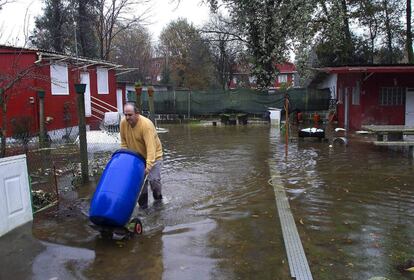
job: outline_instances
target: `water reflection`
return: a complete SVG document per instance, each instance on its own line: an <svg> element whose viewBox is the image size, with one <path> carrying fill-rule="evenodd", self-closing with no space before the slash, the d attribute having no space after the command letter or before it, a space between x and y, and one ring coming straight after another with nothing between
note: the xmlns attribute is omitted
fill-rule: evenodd
<svg viewBox="0 0 414 280"><path fill-rule="evenodd" d="M348 146L329 146L329 142L310 141L306 140L289 143L288 158L285 157L285 145L278 132L266 126L220 127L172 126L167 127L170 131L160 135L165 153L162 177L165 199L164 204L150 207L148 211L136 213L143 219L144 235L123 243L101 239L97 232L89 228L87 219L81 212L87 210L88 204L77 203L81 199L88 202L94 187L80 188L79 196L65 195L66 201L54 215L36 220L34 231L37 238L65 246L81 247L94 253L95 257L82 268L83 276L91 279L290 279L273 189L268 182L271 178L269 163L278 169L278 181L285 187L311 269L315 279L367 279L373 276L385 276L391 279L414 279L409 275L403 275L394 268L396 264L414 255L414 212L413 165L411 160L399 153L379 150L361 141L350 141ZM103 159L110 155L98 153L90 157Z"/></svg>
<svg viewBox="0 0 414 280"><path fill-rule="evenodd" d="M292 144L291 151L297 149L294 153L290 153L288 161L279 165L281 179L291 198L291 204L315 279L332 279L334 274L336 279L367 279L376 275L386 276L392 279L413 279L412 275L402 275L394 268L397 264L413 256L412 241L414 236L413 225L414 212L412 207L414 200L412 184L413 177L411 160L396 153L378 150L363 142L352 143L347 147L336 147L329 149L326 144L313 141L302 141Z"/></svg>
<svg viewBox="0 0 414 280"><path fill-rule="evenodd" d="M62 246L44 242L43 245L47 248L35 258L32 265L33 274L32 279L86 279L83 275L83 271L91 264L95 257L95 252L87 249Z"/></svg>
<svg viewBox="0 0 414 280"><path fill-rule="evenodd" d="M208 219L190 224L183 224L166 227L163 233L163 257L165 264L165 271L162 279L194 279L196 275L196 279L213 279L213 277L216 265L216 260L210 257L212 249L207 242L208 236L216 227L214 220Z"/></svg>

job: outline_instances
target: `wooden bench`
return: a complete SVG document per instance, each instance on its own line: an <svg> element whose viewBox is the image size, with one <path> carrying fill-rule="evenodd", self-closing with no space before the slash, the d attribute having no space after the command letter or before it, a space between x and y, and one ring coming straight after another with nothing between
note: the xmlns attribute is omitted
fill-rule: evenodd
<svg viewBox="0 0 414 280"><path fill-rule="evenodd" d="M379 146L406 146L411 147L409 146L414 146L414 141L373 141L374 145Z"/></svg>

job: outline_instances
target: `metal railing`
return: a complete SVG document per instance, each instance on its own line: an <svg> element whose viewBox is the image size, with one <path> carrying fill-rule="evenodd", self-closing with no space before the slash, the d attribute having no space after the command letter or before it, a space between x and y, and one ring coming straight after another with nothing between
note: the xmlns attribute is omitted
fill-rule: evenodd
<svg viewBox="0 0 414 280"><path fill-rule="evenodd" d="M93 96L91 96L91 110L99 115L92 114L92 116L100 120L103 120L105 112L117 112L118 110L118 108L100 99Z"/></svg>

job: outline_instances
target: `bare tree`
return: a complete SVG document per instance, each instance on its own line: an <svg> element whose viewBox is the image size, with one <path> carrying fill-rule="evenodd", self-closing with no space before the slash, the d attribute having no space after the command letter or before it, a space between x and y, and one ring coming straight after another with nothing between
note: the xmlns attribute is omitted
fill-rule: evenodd
<svg viewBox="0 0 414 280"><path fill-rule="evenodd" d="M7 107L10 100L21 93L21 87L26 86L25 82L35 79L38 80L45 80L50 82L50 78L40 73L40 68L51 64L48 63L36 64L31 64L28 66L23 66L22 62L24 54L24 49L16 49L12 60L7 68L0 69L0 100L2 124L1 123L0 136L1 140L0 157L4 157L6 153L6 140L8 125ZM38 89L28 86L28 90L36 90Z"/></svg>
<svg viewBox="0 0 414 280"><path fill-rule="evenodd" d="M151 37L147 29L143 26L137 25L137 26L119 33L119 35L115 38L113 43L112 60L117 63L123 65L133 68L137 68L137 71L130 72L121 76L122 79L128 81L145 81L149 74L151 67L151 59L153 56L153 48L151 44Z"/></svg>
<svg viewBox="0 0 414 280"><path fill-rule="evenodd" d="M210 50L216 70L219 82L222 89L225 90L228 82L232 77L238 56L245 51L245 42L244 38L241 38L237 29L225 18L220 14L216 14L211 17L209 22L200 30L202 36L209 45Z"/></svg>
<svg viewBox="0 0 414 280"><path fill-rule="evenodd" d="M0 10L4 7L2 6L6 6L5 5L16 1L10 0L0 0Z"/></svg>
<svg viewBox="0 0 414 280"><path fill-rule="evenodd" d="M111 57L111 53L113 45L114 39L123 31L141 24L147 19L150 8L148 5L151 0L98 0L97 9L98 16L97 17L96 28L98 40L99 51L99 55L101 59L109 60ZM147 6L145 8L137 13L138 8Z"/></svg>
<svg viewBox="0 0 414 280"><path fill-rule="evenodd" d="M414 63L413 45L412 42L413 38L412 34L412 30L411 9L411 0L407 0L406 5L406 45L408 60L409 63Z"/></svg>

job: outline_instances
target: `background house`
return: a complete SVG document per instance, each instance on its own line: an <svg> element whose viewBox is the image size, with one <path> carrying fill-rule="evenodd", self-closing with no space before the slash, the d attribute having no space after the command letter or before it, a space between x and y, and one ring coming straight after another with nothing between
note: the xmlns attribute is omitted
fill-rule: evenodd
<svg viewBox="0 0 414 280"><path fill-rule="evenodd" d="M42 89L45 93L44 98L44 113L46 121L46 127L49 132L57 134L67 133L68 129L74 127L73 132L77 131L77 98L74 86L75 83L86 83L85 102L85 113L88 125L93 125L102 120L104 112L117 110L123 102L122 98L117 98L116 91L116 83L115 70L121 66L110 62L70 56L64 54L31 48L19 48L0 45L0 88L4 88L4 95L7 106L7 136L13 135L13 129L16 129L16 124L26 121L30 121L29 132L34 133L39 132L39 97L36 92Z"/></svg>
<svg viewBox="0 0 414 280"><path fill-rule="evenodd" d="M339 125L354 130L360 129L362 125L376 124L383 125L403 125L414 126L414 65L382 65L329 67L317 69L319 72L312 85L320 89L328 89L331 93L331 97L336 101L336 114L338 119Z"/></svg>
<svg viewBox="0 0 414 280"><path fill-rule="evenodd" d="M284 84L293 87L297 87L296 78L297 74L296 67L292 62L286 62L282 64L277 64L278 73L270 89L278 89ZM248 65L236 65L232 78L230 79L228 87L232 89L243 87L248 88L256 88L256 78L251 75L250 69Z"/></svg>

